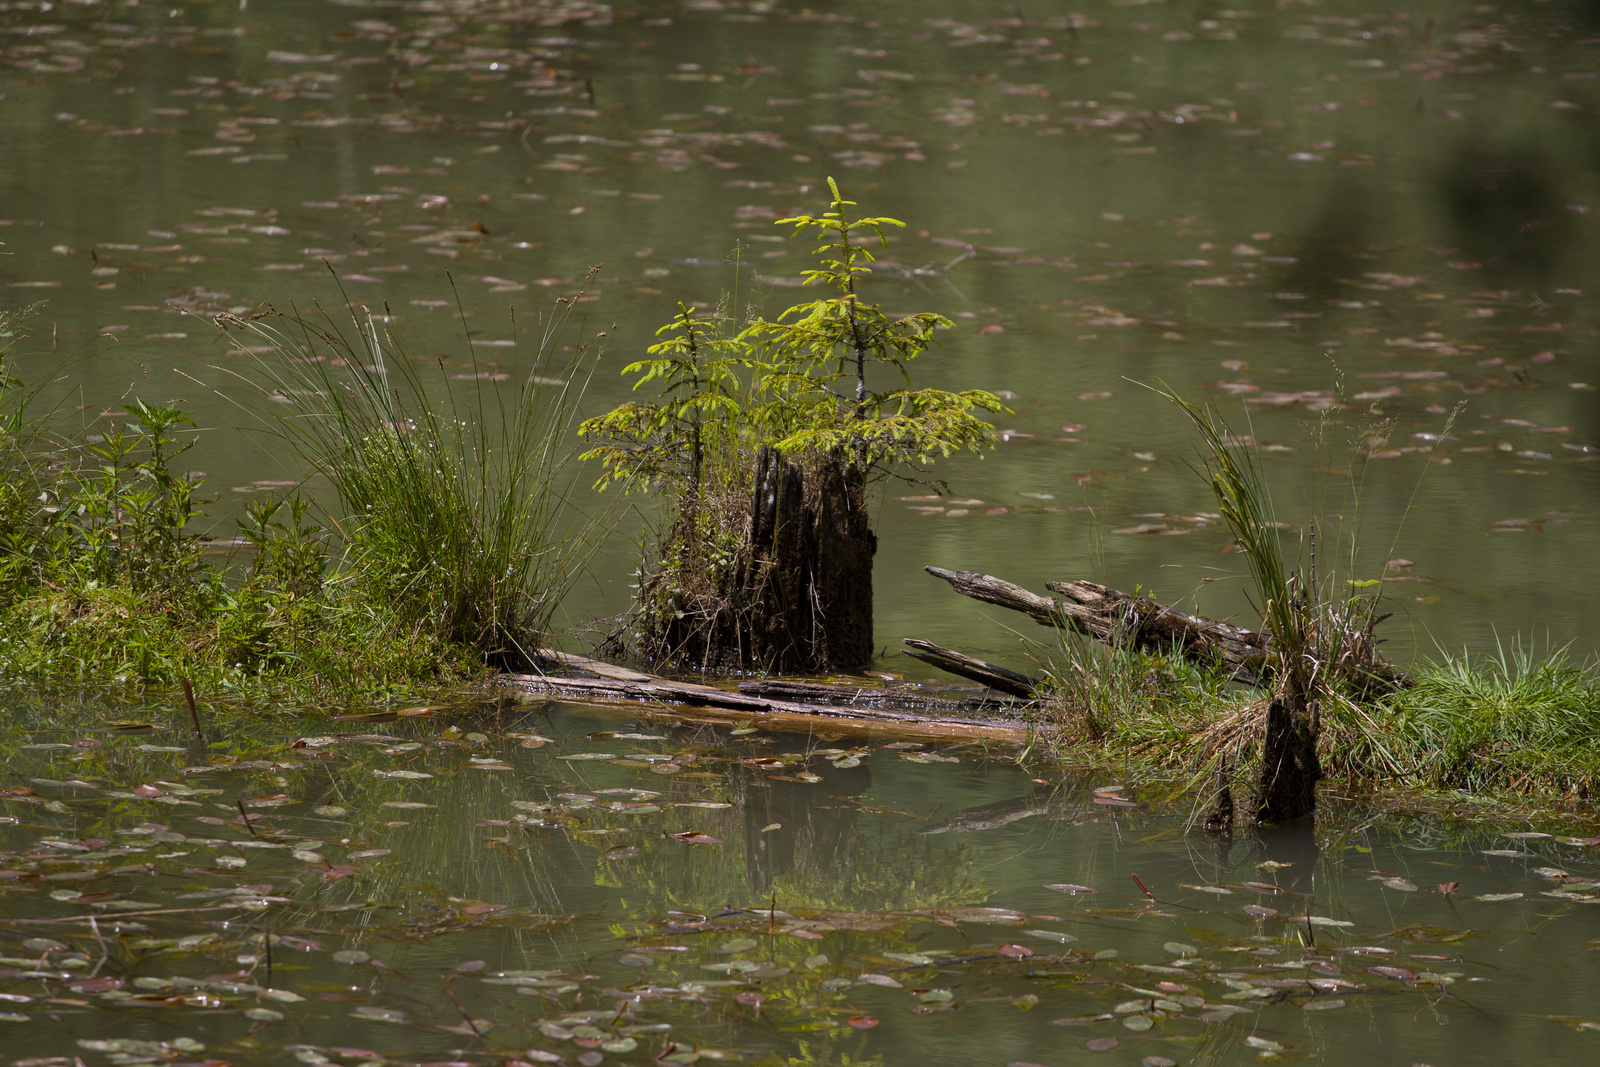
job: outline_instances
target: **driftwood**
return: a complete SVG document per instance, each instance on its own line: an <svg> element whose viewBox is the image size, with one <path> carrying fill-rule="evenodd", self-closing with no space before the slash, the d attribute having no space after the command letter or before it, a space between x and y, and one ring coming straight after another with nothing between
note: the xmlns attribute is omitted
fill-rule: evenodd
<svg viewBox="0 0 1600 1067"><path fill-rule="evenodd" d="M568 673L512 674L501 676L506 683L521 690L588 704L649 703L663 706L660 710L671 718L710 723L749 722L766 729L808 733L823 731L838 734L875 734L925 740L960 740L1022 744L1029 738L1026 724L1014 719L981 719L963 715L908 712L861 706L818 705L728 691L714 686L663 678L552 650L540 650L538 659L565 672L576 670L602 677L584 677Z"/></svg>
<svg viewBox="0 0 1600 1067"><path fill-rule="evenodd" d="M1269 672L1270 642L1266 635L1161 605L1148 597L1137 597L1088 581L1046 583L1048 589L1061 594L1061 599L1039 595L1004 580L978 572L955 571L929 566L927 572L950 583L957 593L1026 614L1042 625L1070 629L1108 644L1123 645L1150 652L1177 650L1190 659L1228 667L1241 681L1262 682Z"/></svg>
<svg viewBox="0 0 1600 1067"><path fill-rule="evenodd" d="M1016 699L1009 695L991 692L957 699L943 698L914 689L771 679L739 683L738 690L741 694L805 703L852 707L883 708L931 714L961 714L978 711L1008 711L1025 709L1030 702Z"/></svg>
<svg viewBox="0 0 1600 1067"><path fill-rule="evenodd" d="M948 672L980 683L992 689L1018 697L1030 698L1035 695L1039 681L1028 676L924 640L908 638L903 640L907 654Z"/></svg>
<svg viewBox="0 0 1600 1067"><path fill-rule="evenodd" d="M1260 685L1271 683L1273 671L1272 641L1269 635L1162 605L1147 597L1133 596L1091 581L1047 582L1045 587L1062 595L1058 598L1042 596L998 578L976 572L950 570L929 566L927 572L950 583L957 593L1026 614L1043 625L1070 629L1108 644L1125 646L1148 652L1176 651L1194 661L1229 669L1237 681ZM1358 683L1365 695L1376 696L1412 686L1413 680L1400 669L1374 656L1362 669Z"/></svg>

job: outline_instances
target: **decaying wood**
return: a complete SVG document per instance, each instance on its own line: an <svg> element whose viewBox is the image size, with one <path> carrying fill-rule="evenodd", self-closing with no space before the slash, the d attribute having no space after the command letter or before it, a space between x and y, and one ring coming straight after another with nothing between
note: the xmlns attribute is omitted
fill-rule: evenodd
<svg viewBox="0 0 1600 1067"><path fill-rule="evenodd" d="M902 641L907 647L907 654L941 669L987 686L992 689L1015 696L1029 698L1035 695L1038 681L1028 676L924 640L907 638Z"/></svg>
<svg viewBox="0 0 1600 1067"><path fill-rule="evenodd" d="M547 664L553 664L573 670L597 675L601 677L624 681L644 682L653 681L655 676L614 665L590 658L553 649L540 649L537 658Z"/></svg>
<svg viewBox="0 0 1600 1067"><path fill-rule="evenodd" d="M1228 668L1238 681L1260 685L1270 681L1273 673L1272 641L1267 634L1166 606L1146 597L1134 596L1091 581L1045 582L1046 587L1061 597L1045 597L991 575L927 566L925 571L950 583L959 594L1026 614L1042 625L1069 629L1105 643L1151 652L1177 651L1193 661ZM1398 668L1374 655L1355 678L1365 696L1378 696L1412 686L1414 680Z"/></svg>
<svg viewBox="0 0 1600 1067"><path fill-rule="evenodd" d="M766 445L753 458L750 490L742 501L728 501L729 510L744 514L743 529L730 535L741 541L728 560L713 563L705 554L706 534L687 509L680 517L662 551L661 565L641 583L640 603L654 607L639 615L638 651L647 661L700 671L803 674L864 669L872 657L872 564L877 542L868 522L865 472L841 451L795 460Z"/></svg>
<svg viewBox="0 0 1600 1067"><path fill-rule="evenodd" d="M1255 805L1255 818L1262 822L1288 822L1312 815L1315 809L1316 783L1322 776L1317 750L1320 717L1317 701L1305 699L1303 694L1288 693L1273 698L1269 704L1262 746L1262 763Z"/></svg>
<svg viewBox="0 0 1600 1067"><path fill-rule="evenodd" d="M1028 727L1015 719L983 719L945 714L932 715L858 706L815 705L732 692L712 686L626 671L630 677L584 677L567 674L509 674L501 677L507 684L522 690L582 703L606 705L643 702L658 705L661 714L698 722L750 722L765 729L805 732L824 730L837 734L889 735L920 740L959 740L1022 744L1028 740ZM598 673L585 659L542 649L538 654L539 660ZM623 669L600 664L615 673L624 673ZM690 709L681 714L674 707Z"/></svg>
<svg viewBox="0 0 1600 1067"><path fill-rule="evenodd" d="M970 696L957 700L937 697L914 689L900 689L883 686L859 686L846 684L806 682L786 680L760 680L739 683L738 692L749 695L812 704L893 709L931 714L956 714L985 710L1009 711L1024 708L1028 703L1003 694L991 693Z"/></svg>
<svg viewBox="0 0 1600 1067"><path fill-rule="evenodd" d="M1027 614L1042 625L1068 628L1108 644L1123 645L1150 652L1176 649L1190 659L1227 666L1243 681L1263 681L1269 671L1270 641L1264 634L1164 606L1147 597L1132 596L1094 582L1082 581L1045 583L1062 598L1044 597L999 578L976 572L950 570L929 566L927 572L950 583L962 595Z"/></svg>

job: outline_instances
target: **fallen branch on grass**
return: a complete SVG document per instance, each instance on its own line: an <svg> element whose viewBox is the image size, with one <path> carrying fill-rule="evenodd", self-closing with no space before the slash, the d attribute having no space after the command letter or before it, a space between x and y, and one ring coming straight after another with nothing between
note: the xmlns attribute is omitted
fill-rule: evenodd
<svg viewBox="0 0 1600 1067"><path fill-rule="evenodd" d="M928 565L925 571L950 583L957 593L1028 615L1042 625L1069 629L1105 643L1152 653L1175 651L1194 661L1230 669L1238 681L1266 685L1272 674L1272 643L1269 635L1168 607L1147 597L1135 596L1089 581L1047 582L1045 586L1061 598L1042 596L999 578L977 572L949 570ZM1377 659L1366 673L1368 696L1410 687L1411 679L1392 665Z"/></svg>

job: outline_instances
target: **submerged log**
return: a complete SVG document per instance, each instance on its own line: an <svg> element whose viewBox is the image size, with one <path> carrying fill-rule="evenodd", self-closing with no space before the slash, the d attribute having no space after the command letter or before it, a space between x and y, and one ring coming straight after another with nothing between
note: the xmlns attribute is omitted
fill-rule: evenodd
<svg viewBox="0 0 1600 1067"><path fill-rule="evenodd" d="M886 708L930 714L956 714L987 710L1010 711L1026 707L1027 703L1004 694L990 693L968 696L958 700L938 697L915 689L767 679L758 681L738 683L738 691L743 694L809 704L824 704L848 707Z"/></svg>
<svg viewBox="0 0 1600 1067"><path fill-rule="evenodd" d="M1039 683L1031 677L924 640L908 638L903 640L907 654L941 669L984 685L992 689L1018 697L1029 698L1034 697Z"/></svg>
<svg viewBox="0 0 1600 1067"><path fill-rule="evenodd" d="M655 704L662 715L678 720L707 723L752 723L765 729L809 733L884 735L923 740L962 740L1022 744L1028 741L1027 725L1011 718L978 718L948 713L942 709L933 714L859 706L818 705L733 692L713 686L658 677L551 650L540 650L536 658L554 667L600 675L602 667L608 676L584 677L566 673L508 674L502 680L521 690L588 704Z"/></svg>

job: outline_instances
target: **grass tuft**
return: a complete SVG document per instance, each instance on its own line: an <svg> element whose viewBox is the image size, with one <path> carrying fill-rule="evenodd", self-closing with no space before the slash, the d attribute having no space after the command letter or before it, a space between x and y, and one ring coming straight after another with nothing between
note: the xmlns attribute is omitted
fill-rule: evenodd
<svg viewBox="0 0 1600 1067"><path fill-rule="evenodd" d="M567 449L585 384L577 362L550 358L575 302L569 301L539 329L537 355L509 388L501 388L473 357L466 390L457 386L441 361L421 360L408 353L385 316L351 308L349 326L291 316L250 322L246 329L277 352L258 359L273 397L281 403L276 426L293 451L332 484L341 500L336 525L347 546L346 565L367 594L443 641L477 649L494 666L519 666L548 638L553 614L599 538L600 523L568 507Z"/></svg>

